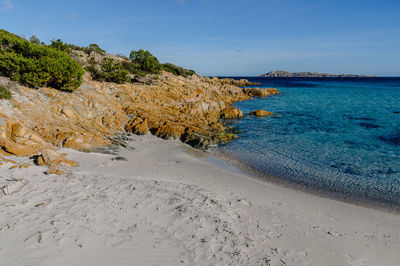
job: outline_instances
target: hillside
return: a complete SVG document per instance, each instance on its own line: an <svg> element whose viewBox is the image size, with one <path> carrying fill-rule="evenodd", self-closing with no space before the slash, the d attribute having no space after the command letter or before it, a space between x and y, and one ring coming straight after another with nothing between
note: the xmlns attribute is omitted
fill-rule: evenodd
<svg viewBox="0 0 400 266"><path fill-rule="evenodd" d="M28 156L32 158L32 163L49 165L51 172L57 172L60 165L73 165L77 163L66 160L57 150L62 147L80 150L91 150L113 144L122 144L116 137L124 133L145 134L149 133L165 139L178 139L197 148L204 149L213 144L230 140L234 135L227 132L220 118L236 117L241 111L229 106L235 101L247 99L254 95L266 95L278 93L275 89L243 89L238 86L253 85L245 80L239 80L210 78L192 74L186 77L175 75L162 69L148 73L127 73L121 67L123 62L130 62L127 58L108 54L104 51L95 49L88 52L83 49L70 49L67 54L87 70L82 77L80 86L68 92L48 87L31 88L10 77L0 77L0 86L7 90L11 95L10 99L0 100L0 152L6 155ZM121 73L128 76L126 80L119 79ZM111 67L104 67L104 62L112 62ZM102 71L100 78L92 73ZM8 160L0 154L0 162ZM114 79L118 82L105 82Z"/></svg>

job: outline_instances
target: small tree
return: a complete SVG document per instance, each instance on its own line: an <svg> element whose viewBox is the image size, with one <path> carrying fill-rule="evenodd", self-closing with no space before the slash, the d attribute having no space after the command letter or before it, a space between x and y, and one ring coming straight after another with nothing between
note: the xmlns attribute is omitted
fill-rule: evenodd
<svg viewBox="0 0 400 266"><path fill-rule="evenodd" d="M155 74L160 72L162 68L162 67L157 58L150 53L149 51L140 49L141 50L135 51L131 51L129 59L135 64L136 64L139 69L147 73L151 73Z"/></svg>
<svg viewBox="0 0 400 266"><path fill-rule="evenodd" d="M88 54L89 54L93 51L102 55L106 54L105 53L105 51L98 46L100 45L94 44L89 44L88 49Z"/></svg>
<svg viewBox="0 0 400 266"><path fill-rule="evenodd" d="M41 44L41 42L39 38L38 39L36 35L32 35L29 40L31 43L40 44Z"/></svg>

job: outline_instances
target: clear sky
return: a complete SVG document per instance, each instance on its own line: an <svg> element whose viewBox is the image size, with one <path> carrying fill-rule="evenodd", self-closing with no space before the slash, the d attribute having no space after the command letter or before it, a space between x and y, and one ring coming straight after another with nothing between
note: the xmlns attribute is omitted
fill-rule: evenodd
<svg viewBox="0 0 400 266"><path fill-rule="evenodd" d="M318 0L116 0L112 1L92 0L0 0L0 27L18 35L23 35L27 38L34 34L44 42L59 38L66 42L84 46L90 43L96 43L109 52L128 55L131 50L148 49L163 62L169 62L193 69L202 75L257 75L277 69L291 71L310 71L336 73L374 74L385 76L400 76L400 0L338 0L334 1Z"/></svg>

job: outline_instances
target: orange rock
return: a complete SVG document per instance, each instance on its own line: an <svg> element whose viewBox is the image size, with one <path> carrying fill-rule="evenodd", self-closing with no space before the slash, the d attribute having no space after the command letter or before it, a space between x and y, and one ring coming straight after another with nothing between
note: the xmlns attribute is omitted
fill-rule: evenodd
<svg viewBox="0 0 400 266"><path fill-rule="evenodd" d="M12 142L6 139L2 138L0 138L0 146L7 152L13 154L17 156L22 156L33 155L37 153L37 149L34 148L30 146L18 144L14 142Z"/></svg>
<svg viewBox="0 0 400 266"><path fill-rule="evenodd" d="M111 142L108 140L98 135L91 132L78 132L81 134L73 135L63 140L63 147L70 148L83 151L92 149L103 146L109 145Z"/></svg>
<svg viewBox="0 0 400 266"><path fill-rule="evenodd" d="M51 146L36 133L32 130L25 127L18 123L11 123L11 121L8 125L10 129L10 140L14 141L16 143L23 145L31 146L36 149L46 148L50 148Z"/></svg>
<svg viewBox="0 0 400 266"><path fill-rule="evenodd" d="M57 175L61 175L65 173L65 171L55 167L49 167L47 171L46 170L46 175L54 174Z"/></svg>
<svg viewBox="0 0 400 266"><path fill-rule="evenodd" d="M278 94L280 93L277 89L273 88L244 88L243 91L246 94L252 97L255 96L260 97L264 97L270 95Z"/></svg>
<svg viewBox="0 0 400 266"><path fill-rule="evenodd" d="M51 150L43 150L41 156L38 157L38 164L41 165L46 164L44 165L53 166L62 164L64 165L72 167L78 166L79 164L78 162L67 159L61 154L55 151Z"/></svg>
<svg viewBox="0 0 400 266"><path fill-rule="evenodd" d="M259 109L255 111L253 111L250 113L249 114L254 116L261 117L272 115L274 115L274 113L270 112L260 109Z"/></svg>
<svg viewBox="0 0 400 266"><path fill-rule="evenodd" d="M239 118L243 117L243 114L241 110L237 108L233 107L230 107L223 110L222 111L220 115L221 118L226 119L230 119Z"/></svg>
<svg viewBox="0 0 400 266"><path fill-rule="evenodd" d="M146 117L143 121L141 118L137 117L134 118L133 118L125 125L125 129L127 132L131 132L138 135L145 135L149 133L148 124L147 125L147 121Z"/></svg>
<svg viewBox="0 0 400 266"><path fill-rule="evenodd" d="M165 122L164 124L158 127L155 131L155 135L164 139L179 139L184 132L186 130L182 126L174 124L170 122Z"/></svg>

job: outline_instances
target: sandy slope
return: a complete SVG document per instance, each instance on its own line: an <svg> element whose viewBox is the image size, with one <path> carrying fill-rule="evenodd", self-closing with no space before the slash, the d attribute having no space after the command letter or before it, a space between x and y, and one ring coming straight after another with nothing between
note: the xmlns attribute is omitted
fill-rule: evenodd
<svg viewBox="0 0 400 266"><path fill-rule="evenodd" d="M120 149L117 154L83 153L65 149L71 159L80 161L81 166L62 176L44 176L42 167L33 167L26 169L8 169L9 165L0 166L0 186L7 195L0 196L0 265L400 265L400 215L374 210L327 199L267 183L213 164L206 159L204 154L178 142L161 140L152 136L136 137L129 143L136 150Z"/></svg>

